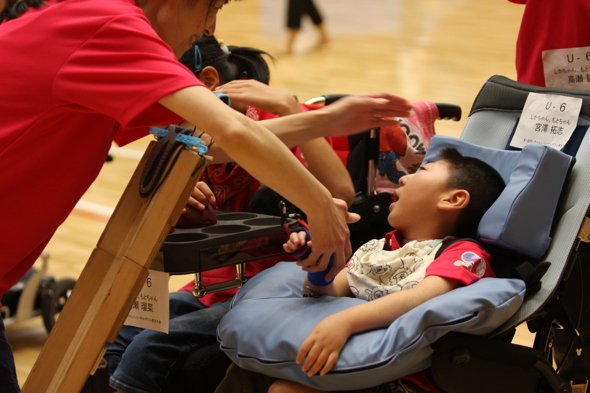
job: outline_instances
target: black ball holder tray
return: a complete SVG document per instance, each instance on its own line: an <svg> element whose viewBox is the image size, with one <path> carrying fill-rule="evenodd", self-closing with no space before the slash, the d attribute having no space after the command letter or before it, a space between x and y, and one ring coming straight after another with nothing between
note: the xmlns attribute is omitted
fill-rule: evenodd
<svg viewBox="0 0 590 393"><path fill-rule="evenodd" d="M180 274L197 273L218 268L286 254L281 246L287 239L286 229L281 224L281 217L245 212L229 212L217 211L217 224L207 227L191 229L176 229L166 237L157 260L164 265L160 270L173 274ZM293 229L299 225L295 219L289 218L284 222Z"/></svg>

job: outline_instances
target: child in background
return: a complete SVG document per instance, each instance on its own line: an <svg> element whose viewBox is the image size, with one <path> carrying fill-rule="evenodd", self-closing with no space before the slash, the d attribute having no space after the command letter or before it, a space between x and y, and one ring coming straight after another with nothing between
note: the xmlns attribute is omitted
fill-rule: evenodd
<svg viewBox="0 0 590 393"><path fill-rule="evenodd" d="M189 353L216 343L215 332L219 321L228 310L229 301L238 289L216 292L198 299L191 293L195 283L191 281L179 291L170 294L170 322L168 334L124 325L114 343L108 343L105 357L108 361L111 387L122 392L155 392L174 390L176 372ZM303 110L292 95L269 87L270 73L263 55L270 56L266 52L252 48L220 45L215 37L205 36L195 42L192 49L186 52L180 59L208 88L228 95L233 108L254 120L260 120L297 113ZM194 192L192 205L203 211L209 204L227 210L242 211L246 208L253 193L260 187L260 183L235 162L223 163L229 158L214 142L208 153L214 158L214 164L208 165ZM328 179L325 185L334 197L338 197L350 203L355 195L349 175L339 158L323 137L300 144L300 148L304 155L311 171L319 180ZM202 284L206 285L234 279L236 274L234 265L208 271L202 273ZM246 275L250 277L286 258L282 257L254 262L246 264ZM212 374L203 375L198 391L205 393L218 382ZM207 135L202 135L207 144L213 143ZM186 127L193 127L188 123L181 123Z"/></svg>
<svg viewBox="0 0 590 393"><path fill-rule="evenodd" d="M228 95L231 100L231 107L256 121L282 117L309 110L307 106L299 104L294 96L286 92L270 87L270 70L263 56L275 59L266 52L255 48L232 46L225 46L213 36L206 36L195 42L195 49L185 52L180 61L192 71L210 90ZM212 188L217 200L214 206L223 210L246 211L253 194L260 188L261 184L238 165L229 158L217 145L213 144L208 154L213 157L213 165L208 165L202 179ZM349 206L354 198L354 189L350 183L347 171L330 145L331 138L318 138L297 143L285 141L296 156L325 187L329 190L333 197L343 199ZM192 125L185 123L181 125L192 127ZM208 135L203 138L208 141Z"/></svg>

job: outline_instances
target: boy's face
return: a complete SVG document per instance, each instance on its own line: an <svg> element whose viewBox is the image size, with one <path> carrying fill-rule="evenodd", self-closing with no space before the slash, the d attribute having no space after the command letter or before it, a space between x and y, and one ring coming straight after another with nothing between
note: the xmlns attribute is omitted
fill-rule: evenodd
<svg viewBox="0 0 590 393"><path fill-rule="evenodd" d="M450 173L449 165L444 161L439 161L426 164L415 174L403 176L400 180L400 187L394 192L393 197L394 202L389 207L390 212L388 218L388 223L393 227L402 231L421 225L426 220L432 219L437 209L437 205L448 188L447 184Z"/></svg>

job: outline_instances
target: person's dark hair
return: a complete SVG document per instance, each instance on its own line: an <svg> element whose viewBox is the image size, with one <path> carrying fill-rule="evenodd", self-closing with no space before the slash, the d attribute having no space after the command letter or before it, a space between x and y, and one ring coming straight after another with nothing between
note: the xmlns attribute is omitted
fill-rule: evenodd
<svg viewBox="0 0 590 393"><path fill-rule="evenodd" d="M23 14L31 7L37 8L42 6L45 2L45 0L22 0L17 2L16 0L7 0L7 7L0 15L0 22L4 20L9 20L14 19L19 17Z"/></svg>
<svg viewBox="0 0 590 393"><path fill-rule="evenodd" d="M438 154L438 160L442 160L448 163L450 168L450 173L447 185L451 188L463 189L469 192L470 196L470 200L468 204L460 213L456 224L454 236L463 237L475 237L479 223L483 215L500 195L505 186L505 182L499 173L492 167L486 163L476 158L464 156L454 148L445 148Z"/></svg>
<svg viewBox="0 0 590 393"><path fill-rule="evenodd" d="M235 46L231 46L224 47L214 36L204 36L200 39L195 41L192 48L185 52L180 58L180 62L188 68L198 77L202 68L209 66L214 67L218 72L223 83L238 79L253 79L269 85L270 79L270 71L268 65L263 56L267 56L274 61L274 58L266 52L255 48ZM198 51L201 57L200 69L195 69L195 46L198 46Z"/></svg>
<svg viewBox="0 0 590 393"><path fill-rule="evenodd" d="M42 6L45 2L45 0L7 0L7 6L5 10L0 10L0 23L4 20L9 20L14 19L19 17L23 14L31 7L38 7ZM216 0L210 0L210 10L214 5ZM230 0L225 0L226 5ZM195 3L200 0L193 0Z"/></svg>

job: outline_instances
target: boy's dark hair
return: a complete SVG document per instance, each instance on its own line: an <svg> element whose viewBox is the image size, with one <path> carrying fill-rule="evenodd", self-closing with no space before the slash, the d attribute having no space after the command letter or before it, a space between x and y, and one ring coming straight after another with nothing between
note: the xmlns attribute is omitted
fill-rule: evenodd
<svg viewBox="0 0 590 393"><path fill-rule="evenodd" d="M211 66L216 69L222 79L223 84L238 79L253 79L266 84L270 83L270 71L267 63L263 57L265 55L274 61L274 58L266 52L255 48L234 46L227 46L227 53L214 36L204 36L200 39L195 41L192 48L185 52L180 59L180 62L188 68L198 77L201 70L195 69L195 51L194 47L196 44L201 55L201 69L207 66Z"/></svg>
<svg viewBox="0 0 590 393"><path fill-rule="evenodd" d="M500 195L505 186L505 182L499 173L492 167L486 163L476 158L464 156L454 148L445 148L438 154L438 160L442 160L448 163L450 168L450 173L447 185L451 188L462 189L468 191L470 195L470 200L468 204L460 213L455 228L454 235L461 237L475 237L479 223L483 215Z"/></svg>

